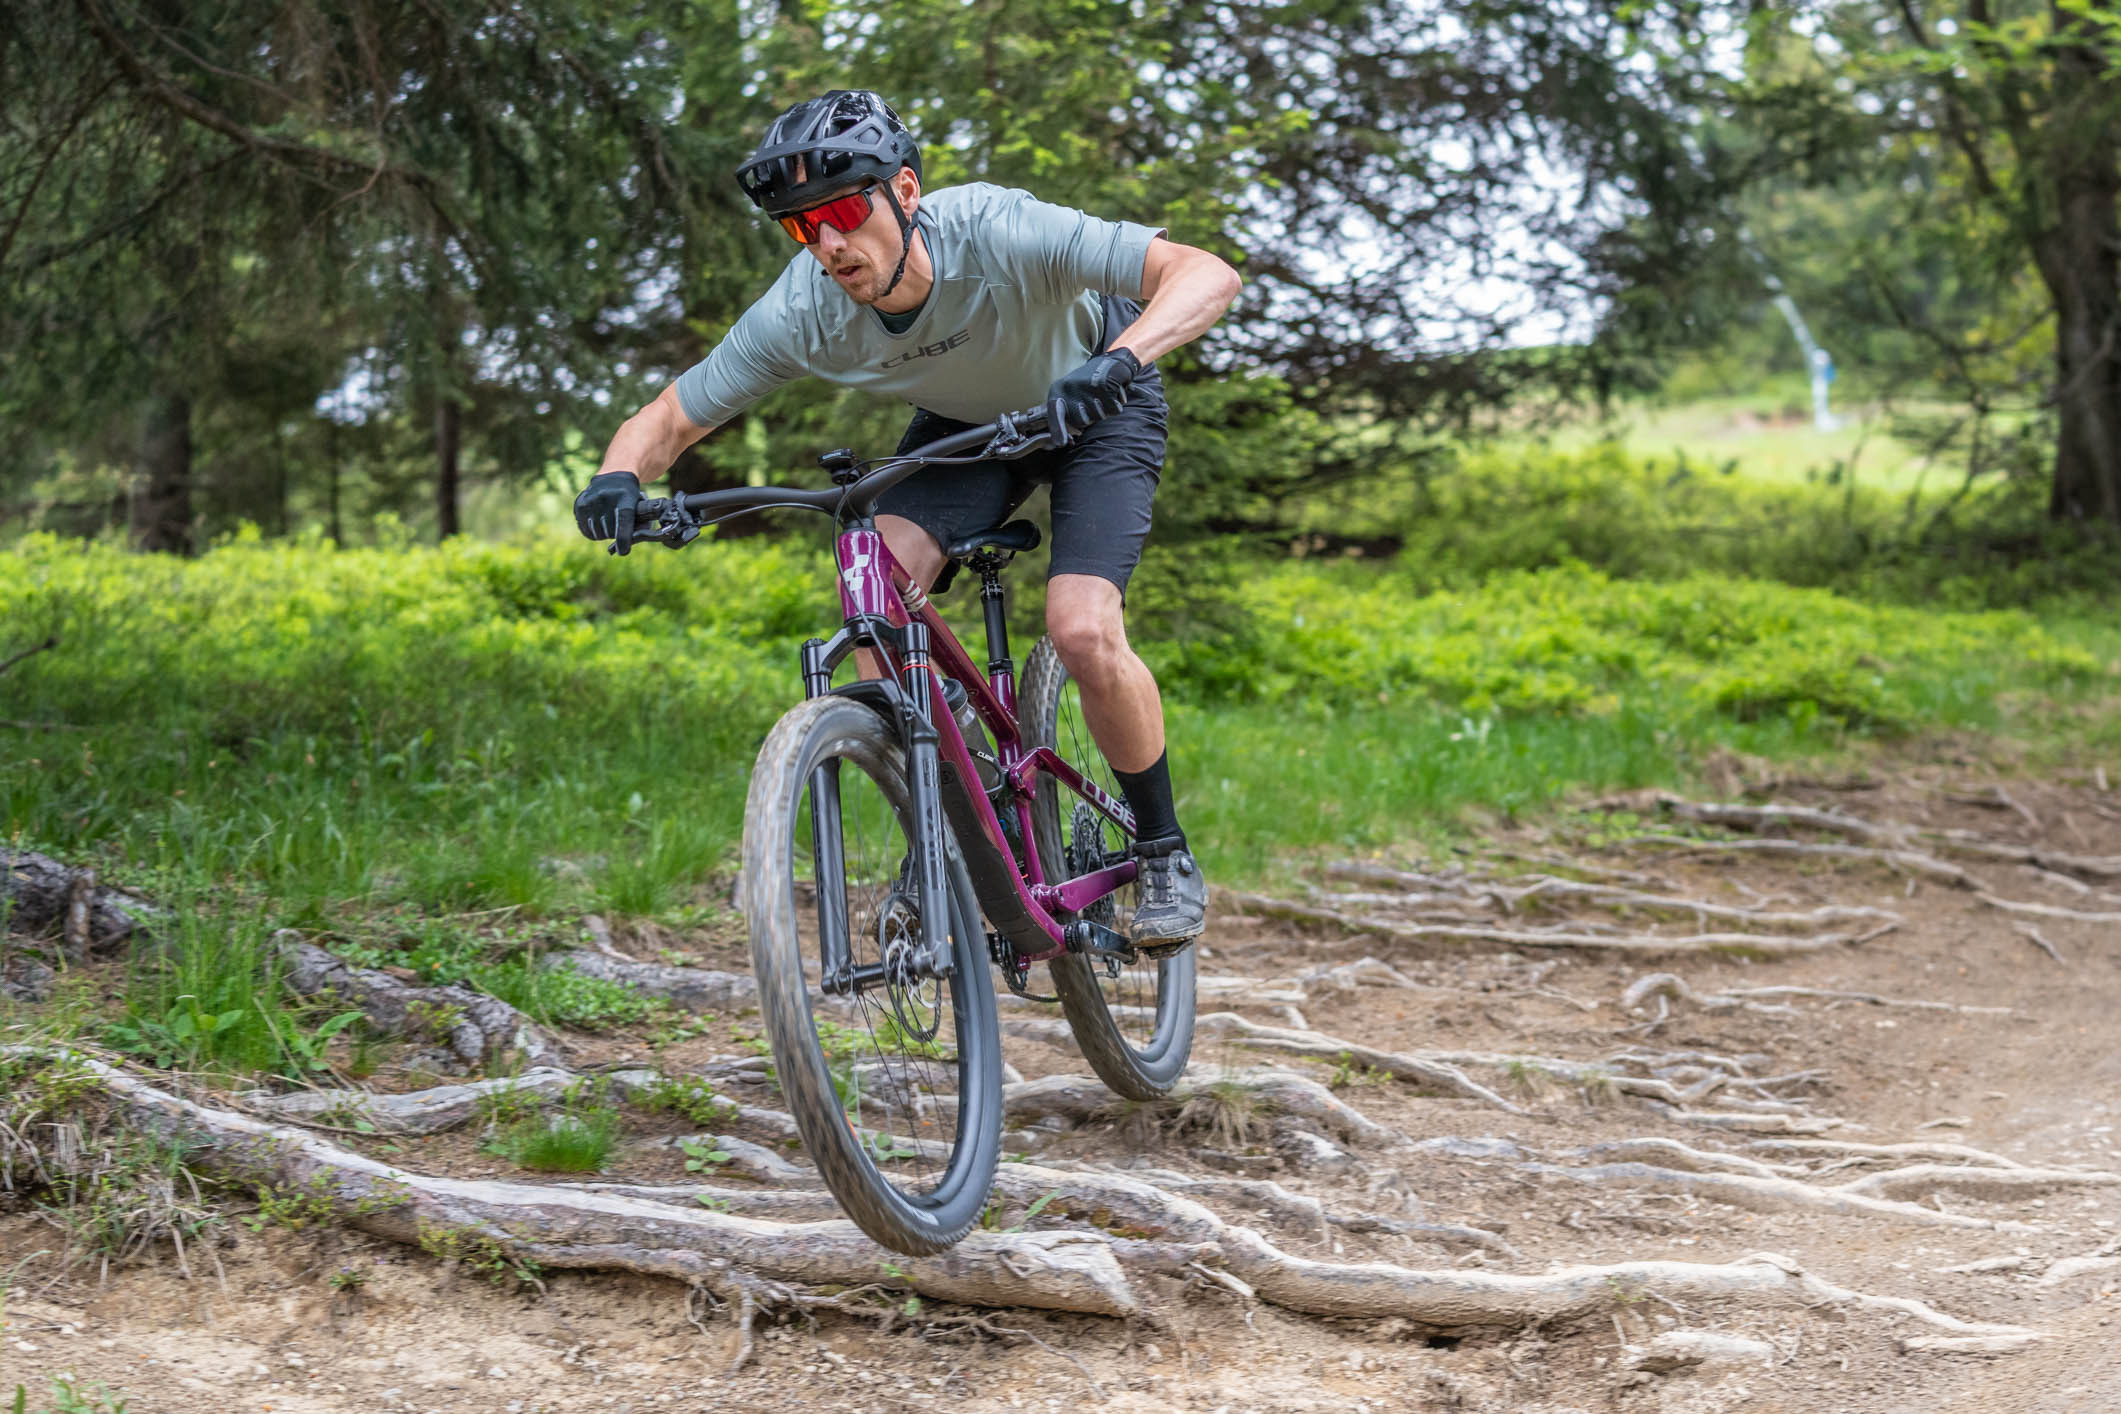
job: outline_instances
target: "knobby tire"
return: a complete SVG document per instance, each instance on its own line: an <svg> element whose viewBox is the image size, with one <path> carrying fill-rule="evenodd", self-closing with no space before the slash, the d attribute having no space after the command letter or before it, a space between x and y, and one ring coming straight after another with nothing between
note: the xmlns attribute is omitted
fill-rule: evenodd
<svg viewBox="0 0 2121 1414"><path fill-rule="evenodd" d="M874 962L883 955L877 931L899 895L879 883L911 849L911 818L904 756L896 727L859 702L829 696L806 701L785 714L762 745L751 782L744 835L743 896L763 1017L779 1082L804 1144L828 1188L863 1232L894 1251L921 1256L948 1248L970 1229L986 1207L999 1154L1002 1068L998 1022L980 916L961 862L951 860L954 973L947 982L931 984L934 1005L907 1008L916 1020L937 1015L933 1040L908 1042L892 1015L890 990L878 987L847 1001L820 992L819 938L828 910L803 895L797 872L815 858L807 802L815 770L836 762L843 821L868 802L870 819L846 823L846 878L813 881L813 893L838 888L854 963ZM865 1076L872 1089L866 1109L845 1100L850 1084L859 1103ZM863 857L856 858L857 824L884 823L860 839ZM837 1040L835 1056L820 1039L819 1020ZM938 1157L922 1146L931 1134L948 1152ZM860 1109L869 1135L858 1134L849 1108ZM889 1157L906 1146L921 1151L911 1160Z"/></svg>

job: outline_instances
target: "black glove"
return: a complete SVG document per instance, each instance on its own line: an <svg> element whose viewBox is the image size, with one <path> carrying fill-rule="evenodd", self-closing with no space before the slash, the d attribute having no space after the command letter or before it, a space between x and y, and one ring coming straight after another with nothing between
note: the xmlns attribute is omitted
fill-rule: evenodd
<svg viewBox="0 0 2121 1414"><path fill-rule="evenodd" d="M1047 417L1051 446L1058 448L1067 446L1075 434L1124 407L1130 385L1142 371L1142 365L1130 350L1119 348L1093 356L1071 372L1056 380L1048 390Z"/></svg>
<svg viewBox="0 0 2121 1414"><path fill-rule="evenodd" d="M645 500L639 480L633 472L615 471L596 474L573 504L578 526L585 538L596 540L613 540L612 553L625 555L629 553L636 524L637 507Z"/></svg>

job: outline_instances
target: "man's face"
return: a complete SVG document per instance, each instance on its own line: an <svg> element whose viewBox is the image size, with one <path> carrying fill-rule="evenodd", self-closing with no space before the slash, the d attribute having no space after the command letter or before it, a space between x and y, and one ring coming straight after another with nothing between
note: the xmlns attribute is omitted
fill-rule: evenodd
<svg viewBox="0 0 2121 1414"><path fill-rule="evenodd" d="M817 239L806 247L847 295L860 305L872 304L882 295L903 250L899 225L888 206L896 198L911 197L914 183L910 172L902 169L889 184L876 186L870 193L868 218L851 231L843 232L828 224L821 227ZM910 216L911 203L905 203Z"/></svg>

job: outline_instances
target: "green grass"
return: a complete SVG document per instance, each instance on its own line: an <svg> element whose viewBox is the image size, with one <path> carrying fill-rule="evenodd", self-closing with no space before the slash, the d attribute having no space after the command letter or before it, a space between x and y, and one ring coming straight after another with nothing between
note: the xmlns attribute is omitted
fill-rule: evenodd
<svg viewBox="0 0 2121 1414"><path fill-rule="evenodd" d="M1846 405L1837 396L1830 405L1839 425L1823 432L1815 426L1808 388L1794 378L1760 395L1700 398L1677 404L1651 403L1626 406L1605 424L1586 419L1558 430L1547 442L1557 451L1577 453L1609 440L1631 457L1672 465L1681 460L1705 469L1729 466L1741 477L1772 484L1861 485L1896 493L1938 493L1955 487L1960 476L1946 461L1926 456L1922 445L1895 435L1895 419L1873 405ZM1938 413L1942 408L1922 407L1911 411Z"/></svg>
<svg viewBox="0 0 2121 1414"><path fill-rule="evenodd" d="M34 1406L30 1405L28 1387L16 1384L11 1400L4 1406L13 1414L126 1414L130 1407L127 1401L102 1384L81 1384L66 1376L55 1376L51 1378L48 1396Z"/></svg>
<svg viewBox="0 0 2121 1414"><path fill-rule="evenodd" d="M559 1113L526 1117L500 1131L489 1147L520 1167L539 1172L562 1173L588 1173L600 1171L607 1162L620 1134L619 1115L608 1106L574 1103Z"/></svg>
<svg viewBox="0 0 2121 1414"><path fill-rule="evenodd" d="M791 645L802 628L828 622L814 552L747 543L602 562L575 544L358 552L238 544L186 563L30 540L0 562L0 621L55 626L63 644L0 678L0 718L60 720L83 730L21 734L0 768L0 829L65 856L99 858L150 889L187 898L184 945L142 974L130 1012L142 1043L161 1025L192 1062L290 1068L266 935L278 923L351 932L354 957L411 966L428 982L471 978L543 1019L594 1025L634 1020L625 998L580 979L534 971L516 953L582 910L654 915L698 904L733 867L751 756L771 720L796 698ZM1995 728L2011 690L2062 703L2103 694L2121 634L2091 615L1947 614L1725 574L1683 573L1684 524L1640 532L1643 578L1615 578L1572 563L1571 550L1624 559L1631 508L1646 504L1640 469L1608 460L1532 469L1577 508L1572 540L1531 552L1541 524L1472 503L1456 518L1458 571L1438 551L1394 564L1266 561L1208 615L1158 622L1159 601L1145 590L1139 639L1169 698L1181 803L1208 865L1225 877L1257 869L1278 848L1445 830L1468 807L1516 813L1582 790L1677 778L1712 747L1795 755L1932 726ZM388 916L412 939L364 937L365 920ZM1512 553L1561 561L1536 571L1492 568ZM1587 518L1596 493L1608 496L1609 520Z"/></svg>
<svg viewBox="0 0 2121 1414"><path fill-rule="evenodd" d="M798 697L794 647L836 613L822 543L704 542L682 555L603 556L576 540L335 552L318 543L233 543L190 561L29 538L0 555L0 653L53 634L60 641L0 677L0 834L81 861L175 905L175 933L136 959L123 1010L104 1038L167 1065L302 1076L316 1065L315 1034L333 1019L284 994L267 939L281 925L324 935L351 961L409 967L422 982L470 981L549 1022L599 1030L652 1020L647 1003L620 987L532 966L536 952L572 941L581 912L687 920L716 905L735 864L751 760L770 723ZM1130 597L1135 640L1164 685L1182 817L1208 869L1225 881L1261 874L1282 852L1445 840L1591 792L1653 783L1680 785L1717 749L1781 758L1843 753L1929 730L2016 734L2049 761L2121 760L2112 696L2121 635L2103 604L2112 552L2021 545L2015 558L1891 540L1895 498L1644 463L1607 444L1579 454L1471 455L1427 478L1374 486L1361 507L1315 499L1337 526L1397 527L1409 547L1397 561L1288 559L1221 545L1152 555Z"/></svg>

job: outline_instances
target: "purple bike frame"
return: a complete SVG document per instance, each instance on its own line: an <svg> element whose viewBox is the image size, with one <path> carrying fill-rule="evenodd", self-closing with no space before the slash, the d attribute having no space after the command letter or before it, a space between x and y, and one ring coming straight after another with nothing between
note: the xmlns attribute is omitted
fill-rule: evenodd
<svg viewBox="0 0 2121 1414"><path fill-rule="evenodd" d="M1017 943L1018 963L1046 961L1065 952L1062 925L1053 914L1077 912L1135 879L1139 865L1131 859L1061 883L1047 883L1033 840L1031 801L1040 775L1049 775L1131 835L1135 824L1128 806L1101 790L1049 747L1026 748L1018 723L1014 670L999 665L990 683L931 604L916 589L911 597L919 607L909 612L904 591L914 590L912 578L890 553L880 533L870 528L843 530L836 543L840 596L846 618L876 617L900 628L917 619L930 630L930 711L938 734L941 759L952 768L990 845L1005 858L1015 859L987 793L967 784L979 780L968 746L943 696L942 677L954 678L966 687L971 706L994 738L1003 775L1015 793L1014 809L1027 867L1013 869L1018 900L1047 937L1048 950L1029 954ZM903 681L903 665L888 645L873 648L887 663L894 678Z"/></svg>

